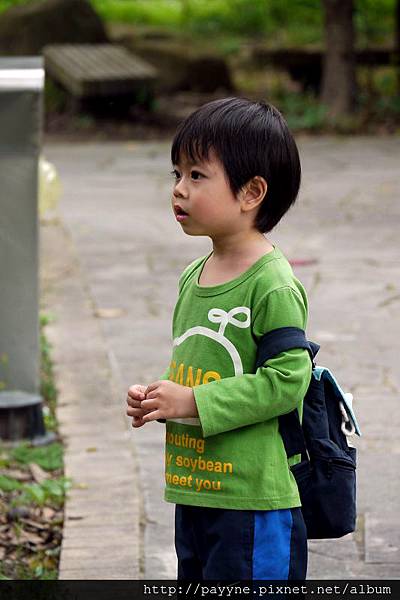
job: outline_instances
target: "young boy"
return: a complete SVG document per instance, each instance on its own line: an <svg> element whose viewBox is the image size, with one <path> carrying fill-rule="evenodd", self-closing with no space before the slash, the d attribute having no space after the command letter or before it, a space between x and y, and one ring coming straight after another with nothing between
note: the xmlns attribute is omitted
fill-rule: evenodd
<svg viewBox="0 0 400 600"><path fill-rule="evenodd" d="M151 421L166 419L166 501L175 503L175 543L178 559L178 579L202 580L305 579L307 563L307 540L297 487L289 466L296 458L288 461L278 429L278 416L300 407L311 377L311 365L307 350L296 349L279 354L255 372L256 345L264 334L279 327L291 326L306 329L307 301L304 290L281 251L265 237L294 203L299 189L301 172L297 147L280 113L271 105L235 98L211 101L192 114L180 125L173 141L171 153L174 179L172 206L177 221L188 235L205 235L211 238L213 251L187 266L179 281L179 295L173 318L173 348L170 366L162 379L147 386L135 385L129 388L127 414L133 418L132 427L140 427Z"/></svg>

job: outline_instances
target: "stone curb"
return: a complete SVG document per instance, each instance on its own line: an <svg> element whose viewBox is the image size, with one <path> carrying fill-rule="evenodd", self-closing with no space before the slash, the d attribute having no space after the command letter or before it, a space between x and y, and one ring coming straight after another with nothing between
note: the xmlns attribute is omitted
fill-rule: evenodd
<svg viewBox="0 0 400 600"><path fill-rule="evenodd" d="M131 440L128 436L127 421L124 417L124 394L113 370L98 320L94 316L93 303L71 239L57 218L41 226L41 308L55 318L47 327L46 334L51 344L58 398L57 413L61 435L65 445L64 463L66 476L72 479L73 485L66 500L63 538L59 569L59 579L134 579L140 576L141 499L136 476L136 461Z"/></svg>

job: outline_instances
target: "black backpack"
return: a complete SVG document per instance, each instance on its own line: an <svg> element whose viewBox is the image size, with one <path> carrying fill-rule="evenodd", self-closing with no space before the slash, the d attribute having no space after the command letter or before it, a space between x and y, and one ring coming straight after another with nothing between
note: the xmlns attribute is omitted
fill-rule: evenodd
<svg viewBox="0 0 400 600"><path fill-rule="evenodd" d="M337 538L354 531L356 522L356 449L348 444L348 437L354 434L361 435L351 404L352 399L351 394L344 394L331 372L327 368L314 366L314 358L319 349L318 345L308 341L303 330L293 327L283 327L267 333L260 341L257 353L256 368L260 367L269 359L284 351L297 348L307 349L313 364L313 369L309 387L304 399L302 423L297 409L279 417L279 429L288 459L297 454L301 455L301 461L290 468L297 482L302 505L302 511L307 529L307 537L311 539L326 538Z"/></svg>

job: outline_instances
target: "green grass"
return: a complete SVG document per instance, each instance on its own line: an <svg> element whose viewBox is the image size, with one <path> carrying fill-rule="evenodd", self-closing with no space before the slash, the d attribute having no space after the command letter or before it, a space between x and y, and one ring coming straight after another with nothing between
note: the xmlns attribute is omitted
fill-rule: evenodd
<svg viewBox="0 0 400 600"><path fill-rule="evenodd" d="M26 443L21 445L10 451L10 455L11 459L16 461L21 464L27 464L34 463L39 465L43 470L50 471L61 469L63 465L63 449L61 443L55 442L49 445L40 447L33 447Z"/></svg>
<svg viewBox="0 0 400 600"><path fill-rule="evenodd" d="M44 418L46 429L50 431L56 431L57 427L56 414L55 416L57 393L54 381L53 364L51 358L51 346L48 341L44 332L46 325L52 321L53 317L51 315L40 314L40 351L41 355L40 368L40 393L44 401Z"/></svg>

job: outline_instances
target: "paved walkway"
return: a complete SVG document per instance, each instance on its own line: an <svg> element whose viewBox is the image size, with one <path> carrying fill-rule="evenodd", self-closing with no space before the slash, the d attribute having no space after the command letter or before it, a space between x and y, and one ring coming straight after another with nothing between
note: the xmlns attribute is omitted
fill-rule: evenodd
<svg viewBox="0 0 400 600"><path fill-rule="evenodd" d="M167 143L130 143L93 145L48 145L44 153L58 168L65 190L59 207L59 221L42 227L43 306L56 317L50 331L58 367L61 429L67 440L66 468L77 484L67 505L66 536L61 558L61 578L122 578L126 577L173 578L176 572L173 545L173 507L162 501L163 473L163 426L156 423L132 432L123 418L126 388L131 384L153 382L168 364L170 349L170 316L176 297L177 277L186 264L209 249L209 240L184 236L169 209L170 169ZM400 138L326 138L300 140L304 176L300 201L270 238L292 259L316 259L315 264L295 266L295 272L308 288L310 303L309 336L323 345L318 360L338 373L344 388L355 395L355 406L364 436L359 441L358 496L359 518L357 533L336 541L311 542L309 577L331 578L360 577L383 578L400 577L399 454L398 428L400 423L398 358L400 349L399 299L400 161Z"/></svg>

